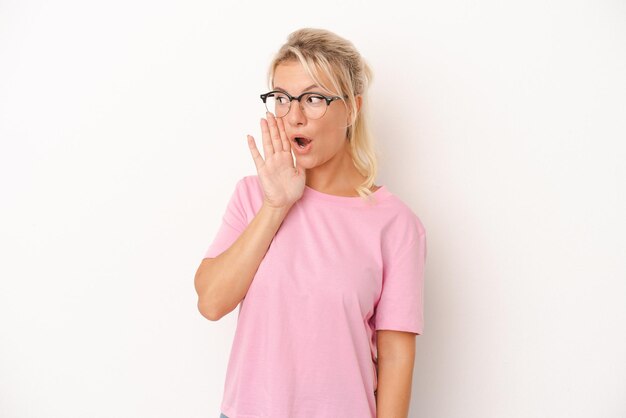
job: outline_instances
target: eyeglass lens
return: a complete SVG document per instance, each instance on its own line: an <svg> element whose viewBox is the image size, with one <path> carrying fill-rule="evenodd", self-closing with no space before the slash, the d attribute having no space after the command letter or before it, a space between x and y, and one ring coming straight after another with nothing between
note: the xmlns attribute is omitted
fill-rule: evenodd
<svg viewBox="0 0 626 418"><path fill-rule="evenodd" d="M300 105L306 117L312 119L316 119L321 117L326 113L327 103L324 97L312 93L302 96L299 104L295 99L293 101ZM268 95L265 102L267 110L273 113L277 117L283 117L289 112L290 106L290 101L288 96L281 93L275 92Z"/></svg>

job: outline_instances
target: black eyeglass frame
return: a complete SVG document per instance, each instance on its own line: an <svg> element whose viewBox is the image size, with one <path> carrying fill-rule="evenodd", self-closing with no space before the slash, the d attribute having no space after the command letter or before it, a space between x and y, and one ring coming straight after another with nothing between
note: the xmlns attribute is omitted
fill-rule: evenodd
<svg viewBox="0 0 626 418"><path fill-rule="evenodd" d="M312 94L318 96L323 97L327 104L326 108L324 112L318 119L323 117L331 103L336 100L340 100L344 98L348 98L348 96L344 94L343 98L339 96L327 96L323 94L316 92L304 92L296 97L292 96L288 93L284 91L278 90L274 90L267 93L259 95L267 109L267 105L266 100L269 95L274 93L278 93L286 95L289 99L289 107L287 113L283 116L281 118L287 115L291 108L292 101L295 100L301 104L300 101L303 96Z"/></svg>

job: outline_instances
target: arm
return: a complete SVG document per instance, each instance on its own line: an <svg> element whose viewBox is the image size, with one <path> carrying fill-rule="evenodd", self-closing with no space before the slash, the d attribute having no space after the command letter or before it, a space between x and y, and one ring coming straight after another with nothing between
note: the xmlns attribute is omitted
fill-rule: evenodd
<svg viewBox="0 0 626 418"><path fill-rule="evenodd" d="M246 295L255 274L281 224L288 212L289 208L280 209L267 206L264 204L250 223L233 244L221 254L215 258L207 258L203 259L195 275L194 283L198 298L198 309L205 318L216 321L233 310Z"/></svg>
<svg viewBox="0 0 626 418"><path fill-rule="evenodd" d="M263 141L264 158L260 155L253 137L248 135L248 144L263 191L263 204L255 216L231 245L215 258L205 258L197 270L194 281L198 299L198 309L207 319L217 320L234 309L246 295L253 279L276 233L290 209L302 195L305 186L306 170L294 164L290 143L281 118L275 119L272 113L267 112L268 119L261 119L261 126ZM236 192L231 199L227 211L240 212L241 206ZM230 214L235 218L239 216Z"/></svg>
<svg viewBox="0 0 626 418"><path fill-rule="evenodd" d="M408 417L411 394L411 389L415 355L415 333L389 330L378 330L377 334L378 368L377 405L377 418L404 418Z"/></svg>

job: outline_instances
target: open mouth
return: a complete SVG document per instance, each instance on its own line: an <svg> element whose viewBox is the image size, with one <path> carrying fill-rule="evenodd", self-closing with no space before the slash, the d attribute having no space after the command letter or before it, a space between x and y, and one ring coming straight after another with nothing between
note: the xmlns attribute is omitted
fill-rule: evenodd
<svg viewBox="0 0 626 418"><path fill-rule="evenodd" d="M299 147L304 149L311 141L310 139L302 137L298 137L294 138L295 141Z"/></svg>

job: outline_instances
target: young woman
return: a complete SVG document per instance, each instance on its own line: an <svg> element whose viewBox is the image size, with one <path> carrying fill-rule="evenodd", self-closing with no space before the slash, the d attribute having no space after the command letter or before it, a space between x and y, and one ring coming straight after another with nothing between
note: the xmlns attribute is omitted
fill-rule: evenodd
<svg viewBox="0 0 626 418"><path fill-rule="evenodd" d="M223 418L327 418L408 417L415 350L415 337L423 331L423 277L426 254L425 228L410 208L384 186L373 185L378 168L366 117L371 71L351 42L325 30L307 28L293 32L274 58L267 73L270 91L260 96L267 108L266 118L261 119L263 158L257 148L254 138L248 135L248 145L258 174L241 177L228 204L219 231L206 252L195 277L199 312L214 322L239 306L237 327L228 366L221 408Z"/></svg>

